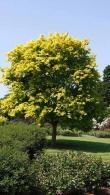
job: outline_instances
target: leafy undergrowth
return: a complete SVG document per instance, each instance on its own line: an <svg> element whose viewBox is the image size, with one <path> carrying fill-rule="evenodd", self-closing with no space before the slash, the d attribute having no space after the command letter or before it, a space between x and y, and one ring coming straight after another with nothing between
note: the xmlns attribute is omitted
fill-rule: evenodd
<svg viewBox="0 0 110 195"><path fill-rule="evenodd" d="M36 180L38 185L38 187L39 185L46 195L65 194L75 194L79 195L84 194L89 191L90 192L95 191L101 187L109 187L110 185L110 164L104 163L103 163L101 159L98 159L93 156L84 154L85 153L65 152L63 153L59 152L61 153L51 154L43 154L37 158L34 165L36 172Z"/></svg>

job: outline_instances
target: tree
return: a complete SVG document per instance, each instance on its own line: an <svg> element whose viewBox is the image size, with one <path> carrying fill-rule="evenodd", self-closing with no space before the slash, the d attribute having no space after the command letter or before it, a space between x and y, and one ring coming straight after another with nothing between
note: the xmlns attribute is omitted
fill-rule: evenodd
<svg viewBox="0 0 110 195"><path fill-rule="evenodd" d="M93 107L97 103L96 90L97 83L99 75L95 68L96 66L95 60L95 56L90 54L91 52L88 46L88 40L78 40L73 38L67 34L61 34L57 33L55 34L51 34L47 37L43 36L36 40L31 41L26 44L17 46L15 49L8 53L8 61L12 64L3 72L3 82L10 87L10 94L2 103L2 109L9 112L7 113L11 116L13 116L21 114L25 116L25 118L32 118L39 123L43 124L47 122L51 124L53 129L52 136L52 140L54 144L56 140L57 125L60 124L68 123L73 120L80 120L84 117L88 115L92 110L92 118L94 114ZM90 107L91 111L87 109ZM88 117L91 119L91 116Z"/></svg>
<svg viewBox="0 0 110 195"><path fill-rule="evenodd" d="M103 72L103 98L105 103L107 107L110 106L110 65L106 66Z"/></svg>

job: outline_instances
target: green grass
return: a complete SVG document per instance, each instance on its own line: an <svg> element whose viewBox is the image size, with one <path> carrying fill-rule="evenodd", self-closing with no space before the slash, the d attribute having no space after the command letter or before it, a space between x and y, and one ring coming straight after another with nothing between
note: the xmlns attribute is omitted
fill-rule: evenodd
<svg viewBox="0 0 110 195"><path fill-rule="evenodd" d="M56 146L52 147L49 143L49 145L46 151L46 152L50 153L59 152L63 151L68 150L78 151L88 153L94 155L98 157L101 157L104 161L109 162L110 162L110 138L97 138L93 136L85 136L87 135L80 137L75 137L57 136L57 141ZM51 137L49 135L48 139L50 144Z"/></svg>

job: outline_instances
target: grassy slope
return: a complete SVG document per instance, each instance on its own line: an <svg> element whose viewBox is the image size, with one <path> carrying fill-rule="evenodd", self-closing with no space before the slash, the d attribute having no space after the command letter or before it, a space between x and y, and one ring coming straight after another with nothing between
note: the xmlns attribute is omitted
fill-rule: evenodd
<svg viewBox="0 0 110 195"><path fill-rule="evenodd" d="M54 148L48 147L47 152L51 153L56 152L67 150L81 151L95 155L102 158L105 161L110 162L110 138L98 138L91 136L86 136L86 135L82 137L71 137L61 136L57 136L57 143L55 147ZM48 139L51 140L51 138L49 135Z"/></svg>

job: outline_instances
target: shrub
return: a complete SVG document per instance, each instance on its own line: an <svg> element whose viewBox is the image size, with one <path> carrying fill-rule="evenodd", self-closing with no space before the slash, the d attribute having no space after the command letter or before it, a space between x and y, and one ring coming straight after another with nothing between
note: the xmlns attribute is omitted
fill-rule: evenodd
<svg viewBox="0 0 110 195"><path fill-rule="evenodd" d="M57 135L62 135L63 131L63 130L60 126L58 127L57 128ZM50 128L46 128L46 131L49 136L53 135L52 134L52 128L48 127Z"/></svg>
<svg viewBox="0 0 110 195"><path fill-rule="evenodd" d="M13 149L17 148L15 149L17 150L27 152L30 156L31 159L35 153L42 150L46 143L46 134L45 129L36 127L35 125L29 125L22 123L11 123L4 126L0 127L0 147L9 146Z"/></svg>
<svg viewBox="0 0 110 195"><path fill-rule="evenodd" d="M44 129L46 130L46 134L51 136L52 134L52 128L49 127L49 128Z"/></svg>
<svg viewBox="0 0 110 195"><path fill-rule="evenodd" d="M104 119L100 125L100 130L110 130L110 117L109 117L105 119Z"/></svg>
<svg viewBox="0 0 110 195"><path fill-rule="evenodd" d="M47 195L52 194L73 193L77 192L77 194L83 194L87 191L91 191L103 186L108 187L110 186L110 164L102 163L101 159L97 159L92 156L87 155L83 153L77 153L69 152L54 154L55 155L49 154L45 154L41 153L41 155L37 155L35 160L30 162L27 154L23 152L16 150L7 146L0 149L0 194L11 194L15 195L20 194L38 194Z"/></svg>
<svg viewBox="0 0 110 195"><path fill-rule="evenodd" d="M79 130L78 130L72 129L74 130L66 130L62 131L62 135L65 136L81 136L82 134L83 133Z"/></svg>
<svg viewBox="0 0 110 195"><path fill-rule="evenodd" d="M64 130L64 129L59 126L58 128L57 126L57 135L62 135Z"/></svg>
<svg viewBox="0 0 110 195"><path fill-rule="evenodd" d="M32 160L30 161L34 156L35 153L40 154L39 150L40 151L42 150L46 143L46 136L45 129L36 127L35 125L29 125L22 123L10 123L8 124L0 127L0 179L0 194L11 194L15 195L20 194L29 194L33 193L34 190L36 194L40 194L39 190L37 186L35 186L35 173L34 169L32 165Z"/></svg>
<svg viewBox="0 0 110 195"><path fill-rule="evenodd" d="M110 131L102 131L96 130L94 131L90 131L88 134L92 136L94 136L100 138L110 138Z"/></svg>
<svg viewBox="0 0 110 195"><path fill-rule="evenodd" d="M92 156L87 155L83 153L79 153L67 152L65 153L60 153L52 155L53 154L48 154L42 155L36 159L34 166L35 166L36 174L36 180L37 186L41 186L42 190L47 194L56 194L76 192L80 194L84 193L84 192L93 190L101 186L110 186L110 165L106 164L105 164L100 160L102 159L97 159Z"/></svg>
<svg viewBox="0 0 110 195"><path fill-rule="evenodd" d="M75 129L69 130L71 129L63 129L60 127L58 127L57 130L57 135L70 136L81 136L82 135L82 131ZM47 134L51 136L52 134L52 130L53 129L49 128L46 130Z"/></svg>
<svg viewBox="0 0 110 195"><path fill-rule="evenodd" d="M98 123L94 118L93 121L93 129L100 130L110 131L110 117L109 114L106 118L105 117L101 123ZM110 107L109 108L110 110Z"/></svg>
<svg viewBox="0 0 110 195"><path fill-rule="evenodd" d="M2 147L4 148L0 149L0 194L19 194L23 193L24 194L31 191L35 188L35 175L31 165L30 165L28 157L26 153L20 152L8 147Z"/></svg>
<svg viewBox="0 0 110 195"><path fill-rule="evenodd" d="M73 136L73 132L70 130L64 130L62 133L63 136Z"/></svg>

